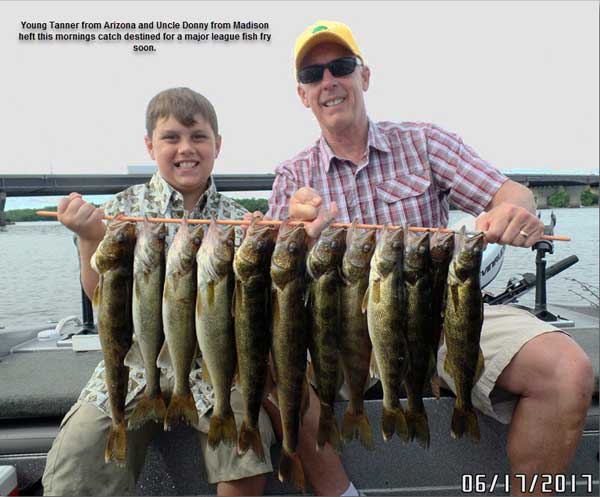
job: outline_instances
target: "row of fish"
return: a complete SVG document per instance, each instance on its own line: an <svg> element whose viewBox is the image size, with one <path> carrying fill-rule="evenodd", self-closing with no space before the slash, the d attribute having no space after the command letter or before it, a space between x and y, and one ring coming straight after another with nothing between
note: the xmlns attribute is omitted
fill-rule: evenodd
<svg viewBox="0 0 600 497"><path fill-rule="evenodd" d="M310 250L304 227L284 222L277 232L273 226L257 224L253 219L239 248L234 250L234 228L212 222L205 233L201 227L191 228L184 219L165 258L165 225L146 222L137 234L134 223L114 221L91 261L101 278L93 302L99 307L98 327L106 364L106 378L112 414L112 423L104 459L124 465L126 442L125 400L129 365L144 365L147 383L143 396L127 420L132 430L151 420L163 423L168 431L182 420L193 425L199 421L188 379L199 346L202 353L204 372L214 387L215 399L208 436L209 445L236 444L240 455L251 449L264 460L264 453L258 425L259 410L267 389L271 356L283 431L279 478L304 489L304 473L297 451L300 422L308 407L307 348L320 405L317 449L328 443L337 451L342 443L358 438L365 447L373 448L372 432L363 406L363 394L371 373L380 376L384 394L381 428L385 441L397 433L403 441L416 440L427 448L430 437L422 396L430 378L436 386L435 363L442 333L449 349L444 366L457 386L457 398L452 420L452 435L480 437L470 392L484 365L478 343L484 313L478 276L484 235L414 233L405 229L383 229L377 242L375 230L327 228ZM238 433L229 399L236 371L244 406L244 420ZM334 403L343 378L349 387L350 397L340 432L333 412ZM160 367L173 367L175 382L168 408L160 391ZM409 406L405 411L399 400L402 384L406 390Z"/></svg>

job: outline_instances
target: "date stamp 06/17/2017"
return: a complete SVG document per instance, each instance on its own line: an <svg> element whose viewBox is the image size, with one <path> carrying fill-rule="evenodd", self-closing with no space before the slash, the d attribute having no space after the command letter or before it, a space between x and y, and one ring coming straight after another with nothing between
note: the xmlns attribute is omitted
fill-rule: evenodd
<svg viewBox="0 0 600 497"><path fill-rule="evenodd" d="M517 486L516 490L522 493L533 492L537 489L540 493L555 494L592 493L594 484L592 474L535 474L531 475L519 474L514 475L514 480L507 474L502 475L496 474L463 474L461 480L461 489L462 493L483 494L498 492L510 494L512 487Z"/></svg>

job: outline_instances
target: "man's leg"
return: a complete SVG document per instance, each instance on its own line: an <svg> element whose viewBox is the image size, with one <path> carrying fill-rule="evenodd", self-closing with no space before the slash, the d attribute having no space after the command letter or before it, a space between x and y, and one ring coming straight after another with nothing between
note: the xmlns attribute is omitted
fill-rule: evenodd
<svg viewBox="0 0 600 497"><path fill-rule="evenodd" d="M320 408L319 400L312 388L309 388L310 396L310 403L308 411L304 417L300 428L298 453L301 459L307 477L317 495L340 495L348 489L350 483L339 456L328 443L323 450L317 451L316 446ZM275 405L267 400L263 404L271 419L278 438L282 439L282 429L279 411Z"/></svg>
<svg viewBox="0 0 600 497"><path fill-rule="evenodd" d="M127 463L123 469L112 463L104 463L104 451L111 420L94 405L83 402L75 405L65 418L58 434L48 454L43 479L44 495L118 495L135 494L136 482L143 467L147 446L160 426L154 423L148 423L139 430L127 432Z"/></svg>
<svg viewBox="0 0 600 497"><path fill-rule="evenodd" d="M261 461L251 448L244 455L239 456L236 448L222 443L215 449L210 448L207 443L207 435L209 424L209 416L203 416L200 421L200 441L209 483L217 483L217 494L221 496L231 496L242 495L251 496L263 494L266 483L266 474L272 473L273 469L270 456L270 447L274 443L275 438L269 417L263 408L259 416L259 429L263 445L265 461ZM231 406L234 413L238 432L243 420L243 405L240 393L235 389L231 394Z"/></svg>
<svg viewBox="0 0 600 497"><path fill-rule="evenodd" d="M509 432L507 449L513 475L512 484L513 495L521 493L521 480L514 478L515 474L527 474L527 487L534 474L562 473L566 471L574 455L582 433L591 399L593 386L593 370L589 359L583 350L565 334L555 332L542 334L526 343L516 355L498 378L497 385L513 394L521 395L513 414ZM536 494L540 491L539 485Z"/></svg>

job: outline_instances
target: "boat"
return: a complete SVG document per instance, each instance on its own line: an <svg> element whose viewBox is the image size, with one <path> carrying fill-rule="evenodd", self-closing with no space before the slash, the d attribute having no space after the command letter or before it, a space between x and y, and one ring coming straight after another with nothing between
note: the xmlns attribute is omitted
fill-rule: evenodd
<svg viewBox="0 0 600 497"><path fill-rule="evenodd" d="M20 495L42 495L41 481L47 453L59 429L60 421L72 405L102 357L89 302L83 299L81 316L68 316L54 326L0 331L0 466L15 467ZM366 408L375 436L376 450L368 451L355 441L343 448L342 459L348 475L357 488L366 495L455 495L461 493L507 494L509 469L506 451L508 426L482 415L478 416L481 433L479 444L467 439L453 440L450 435L450 420L455 398L450 391L443 391L439 400L429 397L425 399L431 433L431 446L427 451L416 444L403 445L397 437L385 444L379 432L381 405L381 389L376 385L366 393ZM492 304L516 302L526 291L536 290L535 308L525 308L542 319L567 331L584 349L593 361L595 378L593 402L588 411L583 437L568 472L555 482L572 495L599 495L599 427L598 378L599 332L598 308L586 306L547 305L545 298L546 281L577 262L577 256L571 256L547 268L545 257L552 249L551 243L539 243L536 248L536 270L510 282L504 292L497 295L486 294L485 299ZM149 447L145 465L137 486L137 495L180 495L215 494L216 486L207 484L199 444L192 428L181 427L173 432L159 434ZM503 247L488 245L482 265L482 280L486 285L497 274L502 264ZM266 494L297 494L292 486L280 483L275 472L268 477ZM335 406L339 422L347 404L341 400ZM273 446L271 455L275 468L279 459L279 446ZM41 363L45 374L39 375Z"/></svg>

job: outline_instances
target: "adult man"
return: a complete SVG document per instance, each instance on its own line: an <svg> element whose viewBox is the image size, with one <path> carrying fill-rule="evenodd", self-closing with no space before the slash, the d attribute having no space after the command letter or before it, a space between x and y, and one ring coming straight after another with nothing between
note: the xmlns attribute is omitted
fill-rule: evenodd
<svg viewBox="0 0 600 497"><path fill-rule="evenodd" d="M295 69L298 81L297 92L303 104L313 112L323 133L317 143L277 167L268 216L281 219L287 215L308 221L307 232L315 238L331 218L347 222L355 218L364 223L429 226L443 226L448 222L449 201L477 217L476 228L486 232L487 241L530 248L543 234L543 224L536 218L534 198L528 189L510 180L482 159L457 136L434 125L422 123L374 123L368 118L363 95L369 88L370 72L349 28L338 22L319 21L307 29L297 40L295 50ZM565 334L522 311L506 306L486 307L481 344L486 364L483 375L472 391L476 407L510 426L507 448L512 474L564 473L573 456L580 438L591 396L593 377L591 364L584 352ZM438 359L438 371L452 389L453 383L442 367L446 351L442 346ZM509 405L497 402L501 390L513 396Z"/></svg>

